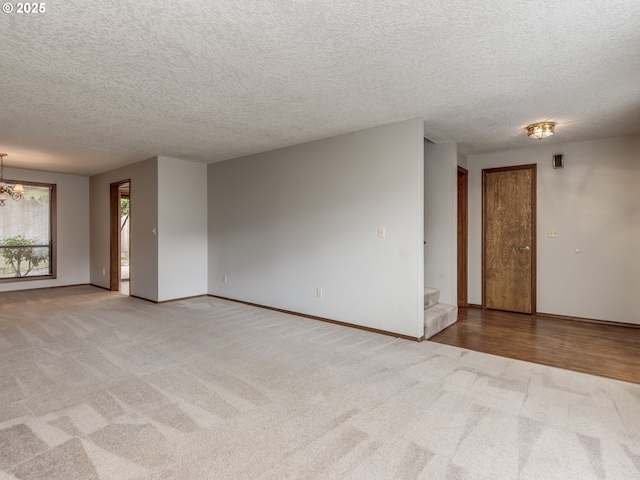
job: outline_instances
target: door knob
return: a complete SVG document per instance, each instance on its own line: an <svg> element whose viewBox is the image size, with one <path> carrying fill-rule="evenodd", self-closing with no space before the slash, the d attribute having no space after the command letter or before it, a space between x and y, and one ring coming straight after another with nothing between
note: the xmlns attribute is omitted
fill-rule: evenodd
<svg viewBox="0 0 640 480"><path fill-rule="evenodd" d="M521 251L529 251L530 249L531 248L527 245L525 246L517 248Z"/></svg>

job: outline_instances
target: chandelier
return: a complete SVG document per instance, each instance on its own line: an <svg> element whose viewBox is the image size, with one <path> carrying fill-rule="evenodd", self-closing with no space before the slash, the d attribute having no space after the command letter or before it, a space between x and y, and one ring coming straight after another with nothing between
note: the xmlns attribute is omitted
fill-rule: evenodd
<svg viewBox="0 0 640 480"><path fill-rule="evenodd" d="M18 201L23 198L25 192L24 188L21 184L9 185L4 182L4 157L8 155L4 153L0 153L0 206L5 206L5 201L10 198L16 201Z"/></svg>

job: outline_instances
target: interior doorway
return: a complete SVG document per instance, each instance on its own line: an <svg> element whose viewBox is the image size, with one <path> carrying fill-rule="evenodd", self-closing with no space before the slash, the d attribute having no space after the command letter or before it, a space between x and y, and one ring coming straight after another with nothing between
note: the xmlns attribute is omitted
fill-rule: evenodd
<svg viewBox="0 0 640 480"><path fill-rule="evenodd" d="M130 221L131 211L130 180L125 180L110 184L110 224L111 228L110 255L110 291L119 291L126 295L130 295L131 263L131 250Z"/></svg>
<svg viewBox="0 0 640 480"><path fill-rule="evenodd" d="M457 185L457 303L459 307L468 307L468 212L468 171L462 167L458 166Z"/></svg>
<svg viewBox="0 0 640 480"><path fill-rule="evenodd" d="M536 164L483 170L483 252L482 259L483 281L483 308L533 314L536 310Z"/></svg>

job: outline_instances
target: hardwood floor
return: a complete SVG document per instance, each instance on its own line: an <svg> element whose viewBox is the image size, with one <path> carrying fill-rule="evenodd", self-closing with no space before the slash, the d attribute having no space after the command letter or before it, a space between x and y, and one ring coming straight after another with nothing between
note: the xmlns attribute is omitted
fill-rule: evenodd
<svg viewBox="0 0 640 480"><path fill-rule="evenodd" d="M541 364L640 384L640 329L581 322L565 319L536 316L475 308L460 308L458 321L428 340L468 349Z"/></svg>

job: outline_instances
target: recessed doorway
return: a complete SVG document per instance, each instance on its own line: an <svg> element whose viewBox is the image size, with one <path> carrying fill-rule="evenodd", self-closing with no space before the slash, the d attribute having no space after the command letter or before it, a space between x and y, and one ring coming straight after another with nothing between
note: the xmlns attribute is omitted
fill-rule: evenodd
<svg viewBox="0 0 640 480"><path fill-rule="evenodd" d="M467 290L468 292L468 171L458 165L457 188L457 254L457 303L459 307L467 307L468 303Z"/></svg>
<svg viewBox="0 0 640 480"><path fill-rule="evenodd" d="M130 180L124 180L124 181L112 183L110 187L111 242L110 249L110 291L118 291L126 295L130 295L131 263L131 248L130 223L131 211Z"/></svg>

